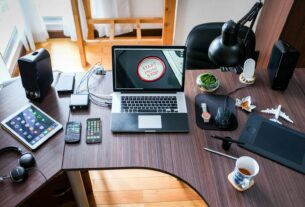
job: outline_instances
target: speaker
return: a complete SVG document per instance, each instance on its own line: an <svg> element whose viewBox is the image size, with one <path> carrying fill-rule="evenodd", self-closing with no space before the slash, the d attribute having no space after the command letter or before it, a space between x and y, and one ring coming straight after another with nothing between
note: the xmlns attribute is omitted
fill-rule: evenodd
<svg viewBox="0 0 305 207"><path fill-rule="evenodd" d="M286 89L293 74L294 70L295 67L299 57L299 53L295 48L288 44L283 41L279 40L275 44L272 50L272 53L269 61L268 68L269 77L271 82L271 88L275 90L284 90Z"/></svg>
<svg viewBox="0 0 305 207"><path fill-rule="evenodd" d="M21 76L22 84L25 90L26 96L29 100L39 101L43 99L51 85L53 81L53 75L50 57L48 51L42 48L34 52L24 56L18 59L18 64Z"/></svg>

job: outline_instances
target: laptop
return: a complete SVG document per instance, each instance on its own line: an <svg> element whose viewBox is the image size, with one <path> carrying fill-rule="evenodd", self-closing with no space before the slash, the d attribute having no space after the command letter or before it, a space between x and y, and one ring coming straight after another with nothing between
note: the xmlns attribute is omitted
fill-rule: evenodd
<svg viewBox="0 0 305 207"><path fill-rule="evenodd" d="M185 64L186 47L182 46L112 46L113 84L112 115L111 128L112 132L189 132L187 109L184 92Z"/></svg>

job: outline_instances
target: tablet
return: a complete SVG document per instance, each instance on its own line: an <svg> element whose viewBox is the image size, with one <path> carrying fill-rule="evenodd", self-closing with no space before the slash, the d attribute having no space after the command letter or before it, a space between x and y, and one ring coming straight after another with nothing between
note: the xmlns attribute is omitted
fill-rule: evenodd
<svg viewBox="0 0 305 207"><path fill-rule="evenodd" d="M240 136L239 141L245 142L245 145L239 145L265 157L275 161L283 165L305 174L305 134L300 132L271 121L253 113L249 117L247 123Z"/></svg>
<svg viewBox="0 0 305 207"><path fill-rule="evenodd" d="M2 121L1 125L15 137L24 144L32 150L37 148L43 143L51 137L62 128L62 125L53 119L40 109L32 104L28 104Z"/></svg>

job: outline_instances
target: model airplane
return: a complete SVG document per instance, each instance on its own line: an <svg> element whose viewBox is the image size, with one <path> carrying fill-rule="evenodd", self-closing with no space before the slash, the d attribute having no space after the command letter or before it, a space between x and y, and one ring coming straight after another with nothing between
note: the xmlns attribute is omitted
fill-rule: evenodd
<svg viewBox="0 0 305 207"><path fill-rule="evenodd" d="M283 124L279 121L278 120L279 116L280 117L292 123L294 122L290 119L290 117L285 114L285 113L281 111L281 105L278 106L278 107L274 109L275 108L270 109L268 108L264 110L261 110L261 112L270 114L274 114L274 118L271 118L270 120L280 124Z"/></svg>

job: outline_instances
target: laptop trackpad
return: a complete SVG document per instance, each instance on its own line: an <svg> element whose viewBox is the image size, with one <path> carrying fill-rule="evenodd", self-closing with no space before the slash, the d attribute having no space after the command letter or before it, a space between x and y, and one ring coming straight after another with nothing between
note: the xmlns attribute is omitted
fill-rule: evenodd
<svg viewBox="0 0 305 207"><path fill-rule="evenodd" d="M144 128L149 129L158 128L162 128L161 117L160 115L139 115L138 118L138 128Z"/></svg>

